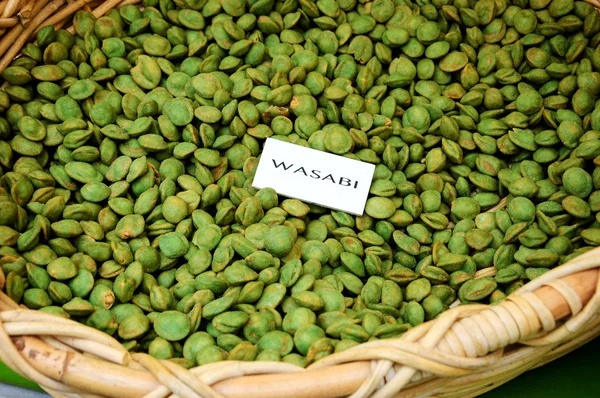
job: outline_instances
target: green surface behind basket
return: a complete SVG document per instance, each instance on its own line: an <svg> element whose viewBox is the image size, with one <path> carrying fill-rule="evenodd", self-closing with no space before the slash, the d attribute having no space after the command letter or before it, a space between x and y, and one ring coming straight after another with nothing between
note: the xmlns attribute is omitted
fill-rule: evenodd
<svg viewBox="0 0 600 398"><path fill-rule="evenodd" d="M37 384L24 378L9 368L4 363L0 362L0 382L2 382L22 387L40 391L43 391Z"/></svg>
<svg viewBox="0 0 600 398"><path fill-rule="evenodd" d="M598 375L598 358L600 354L600 338L596 338L582 347L544 366L525 373L508 383L481 396L483 398L565 398L569 397L584 398L591 398L600 396L600 379Z"/></svg>
<svg viewBox="0 0 600 398"><path fill-rule="evenodd" d="M600 355L600 339L596 339L567 355L540 368L527 372L506 384L481 396L483 398L559 398L569 397L586 398L598 397L600 389L600 379L598 375L597 359ZM0 381L19 386L37 390L41 390L37 385L21 377L0 362Z"/></svg>

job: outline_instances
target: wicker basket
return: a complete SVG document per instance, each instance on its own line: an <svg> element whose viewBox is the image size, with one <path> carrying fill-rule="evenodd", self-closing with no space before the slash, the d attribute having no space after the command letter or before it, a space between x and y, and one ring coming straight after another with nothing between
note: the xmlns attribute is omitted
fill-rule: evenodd
<svg viewBox="0 0 600 398"><path fill-rule="evenodd" d="M304 369L281 362L220 362L187 370L170 361L162 361L145 354L130 354L112 337L79 323L28 309L16 304L2 292L6 280L0 267L0 360L23 376L34 381L55 397L238 397L242 398L299 397L462 397L473 397L492 389L528 370L545 364L579 347L600 334L600 248L596 248L530 282L497 306L479 305L457 306L435 319L410 330L400 338L369 342L323 359ZM76 10L85 9L100 17L111 9L126 4L138 3L142 0L111 0L107 1L79 0L0 0L0 73L17 56L20 50L43 26L54 25L57 29L67 25ZM478 271L476 277L494 275L494 268ZM5 257L0 259L0 265L15 259ZM600 9L600 1L589 1Z"/></svg>

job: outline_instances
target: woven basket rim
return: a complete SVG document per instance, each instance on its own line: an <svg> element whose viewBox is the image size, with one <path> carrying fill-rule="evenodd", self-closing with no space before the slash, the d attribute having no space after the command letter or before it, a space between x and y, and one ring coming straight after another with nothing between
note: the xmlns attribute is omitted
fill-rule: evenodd
<svg viewBox="0 0 600 398"><path fill-rule="evenodd" d="M496 386L545 361L563 355L600 334L600 277L600 246L557 267L531 282L498 305L462 305L444 312L440 317L411 329L400 338L375 341L324 358L305 369L279 362L244 362L226 361L206 365L187 370L169 361L159 361L146 354L130 354L112 337L79 323L40 312L21 308L0 291L0 359L15 371L35 381L53 396L85 396L89 395L112 397L164 396L190 388L191 396L222 397L279 397L285 395L297 397L369 396L383 382L390 391L377 390L373 396L424 396L438 390L451 397L475 396L489 389L489 384ZM490 321L490 316L499 315L494 330L509 333L510 326L520 330L527 327L512 318L502 319L502 308L516 299L529 302L529 309L540 304L536 313L537 330L529 327L529 335L520 334L490 354L469 355L468 351L476 348L482 333L469 333L466 327L482 328L482 320ZM551 322L547 334L542 331L542 322ZM0 268L0 290L4 285L4 276ZM553 323L573 315L574 308L577 314L565 322ZM399 380L401 386L390 386ZM528 308L522 301L521 308ZM530 323L531 318L521 320Z"/></svg>
<svg viewBox="0 0 600 398"><path fill-rule="evenodd" d="M281 397L319 397L350 396L354 397L427 396L440 393L445 397L466 397L475 396L507 381L527 370L563 355L600 334L600 320L597 316L600 310L600 247L587 252L531 281L498 305L460 305L445 312L439 317L412 329L399 338L371 342L328 356L304 369L282 362L219 362L187 370L170 361L160 361L146 354L129 354L113 337L76 322L20 307L1 291L6 280L0 267L0 359L18 373L36 382L55 397L79 396L131 397L135 396L166 397L174 393L182 397ZM0 73L17 56L22 46L45 25L63 27L76 10L88 9L98 18L114 7L140 3L142 0L74 0L1 0L0 5ZM478 270L477 277L494 276L495 269ZM599 9L600 0L586 0ZM504 200L489 212L505 206ZM0 263L11 260L3 256Z"/></svg>

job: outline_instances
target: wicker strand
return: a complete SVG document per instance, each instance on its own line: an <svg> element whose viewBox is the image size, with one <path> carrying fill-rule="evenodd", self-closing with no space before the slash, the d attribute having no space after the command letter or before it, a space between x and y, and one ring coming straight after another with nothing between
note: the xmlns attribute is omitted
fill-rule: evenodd
<svg viewBox="0 0 600 398"><path fill-rule="evenodd" d="M18 10L20 6L19 1L17 0L9 0L4 2L1 6L2 10L2 15L1 13L0 18L8 18L13 17ZM6 31L6 28L1 28L0 31L0 36L4 35ZM2 54L1 50L0 54ZM0 69L1 73L2 69Z"/></svg>
<svg viewBox="0 0 600 398"><path fill-rule="evenodd" d="M475 350L475 355L472 357L483 357L491 351L489 349L490 345L486 337L481 330L476 322L471 318L465 318L458 322L453 325L453 329L458 336L465 332L468 332L471 339L472 344Z"/></svg>
<svg viewBox="0 0 600 398"><path fill-rule="evenodd" d="M519 340L517 341L528 339L535 333L537 333L541 327L541 323L537 319L537 329L533 330L531 329L530 324L526 316L519 306L517 306L514 302L506 300L508 301L502 303L507 312L511 315L515 322L519 331Z"/></svg>
<svg viewBox="0 0 600 398"><path fill-rule="evenodd" d="M9 28L15 26L18 22L18 20L16 18L12 17L10 18L0 18L0 28Z"/></svg>
<svg viewBox="0 0 600 398"><path fill-rule="evenodd" d="M588 323L596 320L600 311L600 277L597 283L595 294L580 313L566 322L560 327L542 337L526 341L525 344L538 346L561 342L569 338L569 336L581 328Z"/></svg>
<svg viewBox="0 0 600 398"><path fill-rule="evenodd" d="M1 0L0 3L0 16L2 16L7 5L7 0Z"/></svg>
<svg viewBox="0 0 600 398"><path fill-rule="evenodd" d="M68 352L78 352L77 350L63 343L56 338L49 336L38 336L39 339L45 343L59 350L60 350Z"/></svg>
<svg viewBox="0 0 600 398"><path fill-rule="evenodd" d="M176 377L190 387L202 397L205 398L224 398L224 396L220 394L198 378L194 377L192 373L183 368L178 366L171 362L167 361L163 361L162 363L164 367L172 373ZM173 398L175 397L172 394L171 396Z"/></svg>
<svg viewBox="0 0 600 398"><path fill-rule="evenodd" d="M57 24L66 18L70 17L74 13L88 3L93 0L78 0L72 3L65 7L42 23L39 27L36 28L35 33L36 33L41 29L46 26L55 25Z"/></svg>
<svg viewBox="0 0 600 398"><path fill-rule="evenodd" d="M3 35L0 40L0 55L5 54L8 50L19 37L25 29L22 24L17 24L11 28L8 32ZM1 67L0 63L0 73L4 70L5 67Z"/></svg>
<svg viewBox="0 0 600 398"><path fill-rule="evenodd" d="M37 15L40 11L50 0L35 0L34 8L32 9L31 14L32 15ZM70 0L66 1L69 3L72 1Z"/></svg>
<svg viewBox="0 0 600 398"><path fill-rule="evenodd" d="M525 292L518 295L518 297L526 299L527 303L532 307L538 316L542 324L543 328L543 332L548 332L552 330L556 327L556 323L552 313L535 294L529 292ZM511 297L512 300L515 297Z"/></svg>
<svg viewBox="0 0 600 398"><path fill-rule="evenodd" d="M97 330L75 322L67 327L58 323L50 322L38 322L31 321L27 322L11 322L4 325L5 332L10 336L31 335L40 335L63 336L74 337L82 339L90 339L95 341L108 347L123 350L123 348L117 346L118 342L108 335Z"/></svg>
<svg viewBox="0 0 600 398"><path fill-rule="evenodd" d="M126 366L129 363L130 357L129 353L121 347L119 349L108 346L99 342L81 338L66 336L62 336L56 338L65 345L76 349L87 354L92 354L97 358L101 358L111 362Z"/></svg>
<svg viewBox="0 0 600 398"><path fill-rule="evenodd" d="M172 392L183 398L196 398L200 392L193 389L172 373L158 360L146 354L133 354L132 358L143 366L163 385L164 385ZM150 398L147 394L144 398Z"/></svg>
<svg viewBox="0 0 600 398"><path fill-rule="evenodd" d="M17 14L22 24L27 25L35 14L33 12L35 4L37 0L26 0Z"/></svg>
<svg viewBox="0 0 600 398"><path fill-rule="evenodd" d="M556 290L564 297L568 304L570 308L573 315L577 315L581 310L583 306L580 299L574 290L565 282L561 280L555 280L545 284L546 286L550 286Z"/></svg>
<svg viewBox="0 0 600 398"><path fill-rule="evenodd" d="M425 336L419 341L421 345L427 348L431 348L435 347L448 331L452 324L464 314L470 314L481 309L483 306L475 305L470 308L466 307L460 307L453 311L449 311L441 314L436 323L439 325L435 328L431 328ZM373 398L381 398L394 396L407 384L416 373L416 369L407 366L403 366L394 377L372 395ZM432 368L427 370L431 372Z"/></svg>
<svg viewBox="0 0 600 398"><path fill-rule="evenodd" d="M374 390L383 386L385 378L390 374L390 370L392 370L393 362L389 360L382 360L378 361L371 361L371 365L372 371L371 375L349 398L367 397L371 395ZM390 375L390 379L394 376Z"/></svg>
<svg viewBox="0 0 600 398"><path fill-rule="evenodd" d="M381 388L386 382L393 379L397 372L394 367L395 363L394 361L384 359L379 361L371 361L372 373L371 377L367 378L357 390L350 398L357 398L370 396L377 388ZM415 332L405 334L404 338L407 343L414 343L420 339L426 332L424 327L422 334L414 333Z"/></svg>
<svg viewBox="0 0 600 398"><path fill-rule="evenodd" d="M593 5L595 5L593 6L600 9L600 0L587 0L585 1Z"/></svg>
<svg viewBox="0 0 600 398"><path fill-rule="evenodd" d="M64 4L64 0L53 0L32 19L27 27L22 33L20 33L18 38L0 60L0 71L4 70L18 54L24 43L28 41L31 34L39 24L49 17ZM16 28L21 25L17 25Z"/></svg>
<svg viewBox="0 0 600 398"><path fill-rule="evenodd" d="M507 305L518 308L518 311L524 315L524 320L528 325L530 332L525 335L530 336L539 334L543 329L543 323L541 319L542 316L545 316L546 312L544 310L542 315L537 314L534 307L530 305L526 298L519 296L510 296L510 299L506 299Z"/></svg>
<svg viewBox="0 0 600 398"><path fill-rule="evenodd" d="M237 377L241 377L247 375L284 373L303 373L306 369L291 364L276 362L236 362L230 361L229 363L225 362L217 363L191 369L190 371L204 382L210 385L229 379Z"/></svg>
<svg viewBox="0 0 600 398"><path fill-rule="evenodd" d="M3 17L10 17L16 14L19 9L20 5L20 4L22 0L8 0L3 11L2 16Z"/></svg>
<svg viewBox="0 0 600 398"><path fill-rule="evenodd" d="M40 372L36 369L26 360L21 356L15 345L4 329L4 325L0 320L0 360L6 364L21 375L39 384L61 392L75 392L76 390L71 387L53 379ZM20 340L16 339L16 344L19 344Z"/></svg>

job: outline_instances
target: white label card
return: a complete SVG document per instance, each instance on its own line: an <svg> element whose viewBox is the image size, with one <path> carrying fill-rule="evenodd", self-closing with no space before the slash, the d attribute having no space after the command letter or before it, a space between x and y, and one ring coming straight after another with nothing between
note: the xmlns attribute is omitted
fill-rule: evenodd
<svg viewBox="0 0 600 398"><path fill-rule="evenodd" d="M258 188L272 187L278 194L357 215L362 216L375 169L375 165L285 142L275 139L268 138L265 143L253 182L253 187Z"/></svg>

